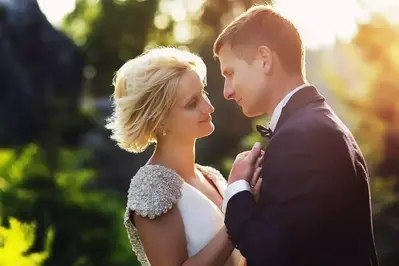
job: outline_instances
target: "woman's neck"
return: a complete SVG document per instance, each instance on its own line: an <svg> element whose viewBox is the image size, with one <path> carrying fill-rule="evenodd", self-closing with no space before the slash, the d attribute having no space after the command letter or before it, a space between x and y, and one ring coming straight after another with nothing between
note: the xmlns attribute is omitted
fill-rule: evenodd
<svg viewBox="0 0 399 266"><path fill-rule="evenodd" d="M191 141L183 142L179 140L174 141L169 139L164 141L159 141L152 157L149 162L152 164L160 164L175 170L182 178L186 180L195 177L195 140Z"/></svg>

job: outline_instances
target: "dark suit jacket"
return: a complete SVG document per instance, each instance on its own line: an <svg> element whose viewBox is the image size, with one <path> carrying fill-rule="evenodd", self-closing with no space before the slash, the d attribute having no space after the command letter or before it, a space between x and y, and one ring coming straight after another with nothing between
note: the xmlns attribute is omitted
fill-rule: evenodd
<svg viewBox="0 0 399 266"><path fill-rule="evenodd" d="M315 87L309 86L295 93L284 108L274 133L265 152L263 167L263 183L258 204L248 190L238 193L229 200L226 211L225 223L232 242L246 258L249 266L261 265L270 266L309 266L313 265L324 266L362 266L377 265L372 226L368 173L365 161L359 148L351 133L326 103Z"/></svg>

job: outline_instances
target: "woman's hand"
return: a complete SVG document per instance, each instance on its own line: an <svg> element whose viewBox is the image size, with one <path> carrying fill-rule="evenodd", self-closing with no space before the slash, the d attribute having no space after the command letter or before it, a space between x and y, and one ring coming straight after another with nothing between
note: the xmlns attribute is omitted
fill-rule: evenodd
<svg viewBox="0 0 399 266"><path fill-rule="evenodd" d="M255 169L249 183L251 187L251 191L253 194L256 202L257 200L258 202L261 187L262 183L262 170L263 158L264 152L262 151L260 155L257 159L255 163Z"/></svg>

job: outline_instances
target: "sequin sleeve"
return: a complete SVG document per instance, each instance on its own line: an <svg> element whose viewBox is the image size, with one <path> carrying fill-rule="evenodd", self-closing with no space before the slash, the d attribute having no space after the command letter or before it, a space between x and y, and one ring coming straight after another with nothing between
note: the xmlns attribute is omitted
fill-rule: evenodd
<svg viewBox="0 0 399 266"><path fill-rule="evenodd" d="M208 166L204 166L197 164L196 165L197 169L198 169L209 178L214 181L221 181L226 183L226 180L220 172L220 171L215 169L215 168Z"/></svg>
<svg viewBox="0 0 399 266"><path fill-rule="evenodd" d="M183 183L183 179L174 171L165 167L158 165L148 165L141 168L132 179L130 185L128 192L128 197L125 215L124 222L132 248L142 266L150 266L150 263L147 257L138 233L137 229L129 218L131 212L134 212L138 215L152 219L165 213L173 207L181 196L181 187Z"/></svg>
<svg viewBox="0 0 399 266"><path fill-rule="evenodd" d="M159 165L148 165L143 167L142 167L132 179L130 185L128 193L127 209L125 217L125 223L127 218L128 220L130 210L133 211L138 215L152 219L157 217L171 209L181 196L181 187L183 183L183 179L173 170Z"/></svg>

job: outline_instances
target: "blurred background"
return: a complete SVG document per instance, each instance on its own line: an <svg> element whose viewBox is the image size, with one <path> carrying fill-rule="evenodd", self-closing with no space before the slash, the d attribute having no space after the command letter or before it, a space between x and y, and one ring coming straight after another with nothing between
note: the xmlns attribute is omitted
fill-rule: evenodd
<svg viewBox="0 0 399 266"><path fill-rule="evenodd" d="M145 49L162 45L172 45L198 53L208 65L208 90L216 111L214 115L215 133L197 143L197 163L214 166L226 175L235 155L258 140L263 141L254 129L255 124L268 122L268 116L250 120L244 117L234 103L224 100L222 93L223 81L220 74L218 61L212 55L213 42L222 29L237 15L254 4L265 1L236 0L0 0L0 224L0 265L109 266L138 265L122 223L129 180L151 155L151 149L138 156L121 150L109 138L110 132L104 129L104 119L111 114L110 96L112 92L111 82L114 73L125 61L142 53ZM307 74L309 82L316 85L342 119L351 129L359 143L366 158L371 175L373 214L377 249L382 266L399 266L399 4L398 0L275 0L272 4L298 26L307 48Z"/></svg>

